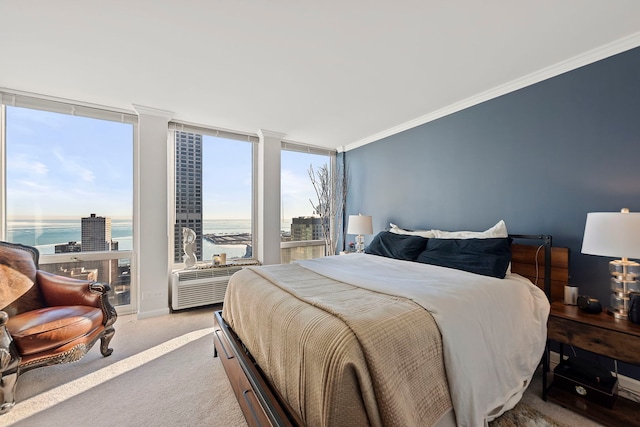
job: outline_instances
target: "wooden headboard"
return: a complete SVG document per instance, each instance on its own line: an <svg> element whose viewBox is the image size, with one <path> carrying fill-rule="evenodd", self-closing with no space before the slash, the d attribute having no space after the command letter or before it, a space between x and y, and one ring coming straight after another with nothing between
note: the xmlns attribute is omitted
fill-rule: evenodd
<svg viewBox="0 0 640 427"><path fill-rule="evenodd" d="M512 246L512 252L511 271L526 277L539 287L544 291L545 275L545 253L546 247L543 245L527 245L514 243ZM551 274L551 289L550 302L558 301L562 301L564 296L564 286L569 284L569 249L562 247L551 247L551 266L550 270Z"/></svg>

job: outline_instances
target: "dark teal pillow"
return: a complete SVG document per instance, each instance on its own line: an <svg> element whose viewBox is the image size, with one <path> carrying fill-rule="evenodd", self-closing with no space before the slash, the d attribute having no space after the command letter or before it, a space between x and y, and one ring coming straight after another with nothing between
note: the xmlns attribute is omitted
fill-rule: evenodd
<svg viewBox="0 0 640 427"><path fill-rule="evenodd" d="M418 262L452 268L492 277L504 278L511 259L511 238L461 239L444 239L430 238L427 243L426 249L416 258Z"/></svg>
<svg viewBox="0 0 640 427"><path fill-rule="evenodd" d="M415 261L419 254L425 250L428 239L418 236L397 234L386 231L382 231L376 235L370 245L365 248L365 253L387 257L402 260Z"/></svg>

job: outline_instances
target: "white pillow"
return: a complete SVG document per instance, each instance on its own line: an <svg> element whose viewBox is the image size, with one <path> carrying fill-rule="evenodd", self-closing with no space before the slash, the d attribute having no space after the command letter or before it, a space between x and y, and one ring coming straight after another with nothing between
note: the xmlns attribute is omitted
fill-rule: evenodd
<svg viewBox="0 0 640 427"><path fill-rule="evenodd" d="M432 238L436 237L433 230L416 230L412 231L401 228L391 222L389 231L396 234L413 235L422 237L427 238Z"/></svg>
<svg viewBox="0 0 640 427"><path fill-rule="evenodd" d="M475 238L479 239L488 238L495 238L508 237L508 234L505 222L501 219L496 225L482 232L462 231L455 231L453 232L437 230L431 230L436 238L447 239L468 239Z"/></svg>

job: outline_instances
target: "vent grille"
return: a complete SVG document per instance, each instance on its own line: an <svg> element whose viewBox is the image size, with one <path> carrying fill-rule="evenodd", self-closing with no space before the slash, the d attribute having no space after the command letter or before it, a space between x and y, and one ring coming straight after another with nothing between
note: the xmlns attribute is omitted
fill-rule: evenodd
<svg viewBox="0 0 640 427"><path fill-rule="evenodd" d="M228 283L228 278L227 280L214 282L183 284L177 288L177 295L173 295L177 298L177 307L173 307L176 309L186 308L204 305L211 304L223 301Z"/></svg>
<svg viewBox="0 0 640 427"><path fill-rule="evenodd" d="M241 270L244 266L234 266L219 267L203 269L183 270L172 273L172 308L176 310L219 303L223 302L229 279L233 274Z"/></svg>
<svg viewBox="0 0 640 427"><path fill-rule="evenodd" d="M223 277L230 277L234 273L242 269L242 266L230 266L226 267L221 267L205 269L185 270L174 273L178 276L178 282L186 282L195 280L206 279L211 279Z"/></svg>

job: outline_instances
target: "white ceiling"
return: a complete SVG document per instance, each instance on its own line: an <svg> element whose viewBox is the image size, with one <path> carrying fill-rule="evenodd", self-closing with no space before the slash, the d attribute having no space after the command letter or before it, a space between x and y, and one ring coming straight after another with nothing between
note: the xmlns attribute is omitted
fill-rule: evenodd
<svg viewBox="0 0 640 427"><path fill-rule="evenodd" d="M170 111L175 119L202 125L254 133L261 129L284 133L287 140L321 146L351 148L582 65L640 45L640 0L401 0L373 2L369 0L323 0L314 2L299 0L120 0L98 1L74 0L0 0L0 87L128 110L135 104Z"/></svg>

